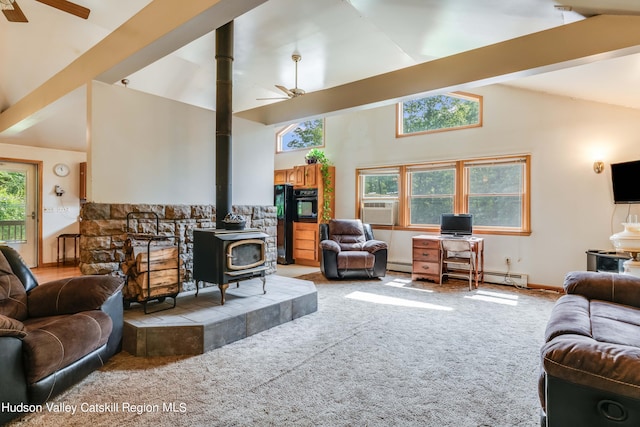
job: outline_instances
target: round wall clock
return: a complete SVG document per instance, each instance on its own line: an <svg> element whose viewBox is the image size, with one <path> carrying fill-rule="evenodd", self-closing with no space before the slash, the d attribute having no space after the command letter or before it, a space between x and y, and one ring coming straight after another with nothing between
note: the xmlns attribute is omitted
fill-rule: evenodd
<svg viewBox="0 0 640 427"><path fill-rule="evenodd" d="M58 176L62 177L67 176L70 172L69 166L65 164L61 163L54 165L54 173Z"/></svg>

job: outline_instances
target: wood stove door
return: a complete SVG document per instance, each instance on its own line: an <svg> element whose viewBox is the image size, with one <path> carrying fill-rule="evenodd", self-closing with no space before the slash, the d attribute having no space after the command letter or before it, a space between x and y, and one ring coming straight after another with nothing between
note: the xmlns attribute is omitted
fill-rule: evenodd
<svg viewBox="0 0 640 427"><path fill-rule="evenodd" d="M241 240L231 243L227 247L226 255L227 257L227 266L228 270L240 270L249 269L263 265L266 261L265 254L265 241L260 239L248 239L246 240Z"/></svg>

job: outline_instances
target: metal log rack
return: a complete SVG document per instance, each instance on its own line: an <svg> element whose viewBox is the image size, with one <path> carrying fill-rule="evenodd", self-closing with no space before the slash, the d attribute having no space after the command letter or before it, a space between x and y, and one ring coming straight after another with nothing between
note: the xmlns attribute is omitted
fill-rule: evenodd
<svg viewBox="0 0 640 427"><path fill-rule="evenodd" d="M147 261L148 265L146 283L146 297L142 298L124 298L124 304L125 308L130 308L131 301L142 304L145 315L146 314L165 310L175 308L177 300L176 299L181 287L180 239L176 236L164 235L159 235L159 217L157 213L153 212L128 212L126 219L126 232L129 239L146 242L147 254ZM175 292L169 292L162 294L151 296L151 271L150 267L151 257L151 250L154 243L163 242L167 242L172 240L177 249L178 254L177 271L177 282L175 288ZM131 221L135 219L150 219L150 217L155 219L155 233L139 233L131 229ZM147 311L147 303L150 301L164 302L166 298L172 298L174 305L169 305L151 312ZM128 286L129 276L127 274L125 286Z"/></svg>

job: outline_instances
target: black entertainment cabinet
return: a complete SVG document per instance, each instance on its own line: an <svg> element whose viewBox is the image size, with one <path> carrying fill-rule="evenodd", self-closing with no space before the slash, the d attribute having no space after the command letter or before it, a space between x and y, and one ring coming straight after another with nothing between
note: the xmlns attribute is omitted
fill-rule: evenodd
<svg viewBox="0 0 640 427"><path fill-rule="evenodd" d="M623 272L623 263L631 257L629 255L610 250L597 250L591 249L586 251L587 257L587 270L590 271L621 273Z"/></svg>

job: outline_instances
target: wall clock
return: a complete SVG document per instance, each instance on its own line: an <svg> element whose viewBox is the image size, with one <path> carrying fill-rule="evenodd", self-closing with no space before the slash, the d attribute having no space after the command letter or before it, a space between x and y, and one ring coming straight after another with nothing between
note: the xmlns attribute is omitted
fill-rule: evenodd
<svg viewBox="0 0 640 427"><path fill-rule="evenodd" d="M66 166L68 165L61 163L59 163L55 165L53 169L55 174L58 176L63 177L67 176L70 172L69 166Z"/></svg>

